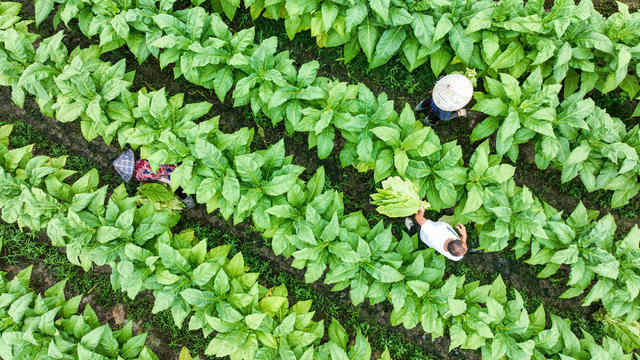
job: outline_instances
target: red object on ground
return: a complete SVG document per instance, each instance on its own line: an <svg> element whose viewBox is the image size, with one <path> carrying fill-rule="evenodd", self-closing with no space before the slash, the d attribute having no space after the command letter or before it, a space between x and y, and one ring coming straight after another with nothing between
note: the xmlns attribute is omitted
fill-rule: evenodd
<svg viewBox="0 0 640 360"><path fill-rule="evenodd" d="M176 167L175 165L170 165L164 164L160 166L157 172L153 172L148 161L144 159L137 161L135 168L135 177L138 181L142 182L157 181L161 181L166 183L170 183L170 176L172 172Z"/></svg>

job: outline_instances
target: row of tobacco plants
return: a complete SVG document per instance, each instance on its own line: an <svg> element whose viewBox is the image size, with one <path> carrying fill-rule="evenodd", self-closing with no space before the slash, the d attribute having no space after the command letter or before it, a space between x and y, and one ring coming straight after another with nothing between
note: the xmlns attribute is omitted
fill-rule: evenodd
<svg viewBox="0 0 640 360"><path fill-rule="evenodd" d="M114 289L124 291L133 299L143 290L151 290L154 296L153 314L169 309L176 326L181 327L188 316L188 330L201 331L204 337L216 332L205 351L207 355L244 359L263 358L304 359L371 359L371 347L360 331L352 342L342 326L335 319L328 328L328 341L322 342L325 332L324 322L313 321L314 312L310 312L311 301L299 301L291 306L286 287L264 288L259 282L259 274L247 272L242 253L229 257L230 245L207 249L206 240L196 240L192 231L170 232L181 216L153 201L128 196L123 185L113 190L107 200L108 187L98 187L99 179L95 169L73 182L65 181L76 172L64 168L66 156L53 158L32 155L33 145L12 149L7 147L11 126L0 127L0 185L4 190L0 196L3 221L38 231L45 230L53 245L65 247L68 260L88 271L94 265L107 265L112 268L111 283ZM112 351L117 350L103 327L80 337L92 351L98 343ZM7 299L17 299L7 312L17 322L33 299L31 295L20 296L9 291ZM73 311L55 317L60 308L50 307L37 324L47 333L51 332L53 323L68 318ZM74 318L71 323L77 336L88 327L82 325L82 318ZM78 305L80 297L69 302L69 310ZM64 288L62 284L49 292L56 294ZM138 351L139 338L131 343ZM390 357L385 352L382 359Z"/></svg>
<svg viewBox="0 0 640 360"><path fill-rule="evenodd" d="M514 167L500 163L500 158L490 155L487 141L481 144L472 157L468 169L463 167L461 148L453 143L441 144L436 134L416 121L408 104L399 115L384 93L377 97L363 84L351 85L317 76L318 62L310 62L296 68L286 52L277 53L274 37L253 45L253 28L232 34L218 15L206 15L202 8L191 8L172 13L170 3L160 8L135 8L154 21L144 26L146 36L157 37L149 52L159 57L162 66L175 61L174 71L197 84L202 84L194 76L205 77L207 83L215 84L220 100L234 86L232 96L236 106L250 104L254 111L260 110L276 123L284 119L287 130L308 132L309 144L317 147L320 158L327 157L333 148L337 131L347 140L340 154L342 166L354 165L360 171L374 170L375 181L397 174L413 181L435 210L456 206L456 218L465 223L471 221L481 226L480 243L482 248L492 251L503 250L513 238L517 258L531 252L530 264L548 264L540 276L551 276L565 263L573 268L565 297L581 295L597 277L597 284L588 295L585 304L602 299L611 316L637 320L640 314L632 308L638 293L632 283L640 281L634 262L624 258L635 258L634 245L612 245L616 227L610 215L596 222L597 215L580 205L568 220L563 220L560 213L532 196L528 189L515 187L512 180ZM197 196L199 202L206 204L209 211L220 209L222 216L239 222L251 215L257 228L273 239L274 252L297 258L295 266L307 267L309 282L320 278L328 264L332 269L332 257L318 256L329 249L320 248L308 237L322 235L322 231L303 210L305 202L290 202L290 207L263 200L264 195L281 195L258 181L249 172L265 166L261 161L245 162L245 158L229 159L228 165L237 167L229 181L226 163L218 163L219 175L198 174L195 161L188 160L188 144L198 143L186 136L178 140L185 123L210 110L208 103L190 104L188 114L175 116L177 110L153 113L155 100L157 109L167 109L164 91L138 96L138 109L144 109L140 120L132 109L132 95L124 90L134 75L128 72L119 78L123 101L109 101L115 94L111 86L101 90L114 93L101 99L76 92L48 94L39 102L44 113L65 122L80 118L86 139L102 136L108 144L117 132L120 145L139 146L142 155L154 164L182 162L173 181ZM373 279L357 277L355 268L347 267L340 277L329 276L325 281L351 287L353 303L358 304L368 296L375 302L383 301L382 297L367 294ZM515 83L511 88L532 95L543 93L541 74L536 70L520 89ZM291 184L291 179L305 169L291 165L285 175L272 173L279 178L263 178L284 190ZM13 89L19 104L26 90L38 98L38 93L19 85L32 82L38 75L32 75L27 68ZM566 110L579 117L607 116L603 110L580 106ZM80 71L78 65L47 61L34 66L50 65L62 74ZM247 129L241 129L234 146L248 148L250 142ZM113 24L121 14L108 18L97 5L83 11L95 10L104 24ZM87 115L91 107L105 109L104 115ZM59 84L47 67L46 78L52 84ZM130 39L142 30L132 26L129 30ZM496 94L510 87L496 83ZM635 227L626 238L633 239L638 235ZM89 66L82 77L89 78L92 72ZM237 190L236 182L242 182L243 194ZM62 16L67 8L63 5L56 14ZM108 50L117 45L101 42ZM58 33L52 41L60 42L62 34ZM614 305L625 298L625 306ZM197 66L218 61L217 65ZM122 73L125 64L117 63ZM357 278L359 283L348 283Z"/></svg>
<svg viewBox="0 0 640 360"><path fill-rule="evenodd" d="M53 158L32 155L32 145L10 150L6 146L12 127L0 127L0 179L5 190L0 199L3 220L37 231L45 229L54 246L65 246L69 260L87 270L94 264L112 266L111 283L134 298L141 290L152 290L155 298L154 312L169 309L178 327L190 315L189 330L202 330L203 335L216 334L205 352L218 356L230 355L245 358L261 355L297 359L318 358L369 359L372 353L365 339L358 333L353 347L341 326L335 320L329 328L329 342L315 348L309 345L320 340L324 334L322 323L313 322L308 300L289 306L286 288L280 287L268 290L257 283L258 273L247 273L240 253L228 259L229 246L223 246L208 250L205 241L197 241L189 231L173 235L170 230L180 217L168 211L162 211L152 202L140 202L138 197L128 197L123 186L117 187L106 201L107 187L98 188L97 172L92 171L71 183L64 181L75 173L64 168L65 157ZM590 336L580 339L572 334L567 321L551 315L552 327L545 330L546 315L541 307L533 314L527 314L522 299L516 291L516 299L508 300L506 288L499 278L491 285L463 284L463 278L451 277L439 291L438 301L450 305L452 313L459 315L467 311L478 311L479 318L492 317L499 327L518 325L521 335L528 334L538 342L551 341L543 353L555 353L568 346L571 354L589 356L600 353L615 356L624 356L619 344L607 337L601 347ZM516 346L512 338L503 338L502 350L490 348L487 356L501 355L519 356L528 348L533 352L535 341L531 339ZM417 250L417 242L406 237L399 245L418 259L439 263L441 276L444 262L430 250ZM101 333L105 342L104 329L91 333L91 339ZM39 322L47 327L48 316ZM486 324L479 331L492 331ZM415 260L411 267L415 269L418 265ZM56 318L55 312L46 315Z"/></svg>
<svg viewBox="0 0 640 360"><path fill-rule="evenodd" d="M146 333L133 336L132 325L130 321L120 330L112 331L108 324L102 325L90 305L86 305L82 314L78 311L83 296L79 295L69 299L65 297L65 281L60 282L47 289L42 295L35 293L29 288L32 267L30 266L16 275L11 281L7 280L4 273L0 273L0 292L2 301L0 301L0 356L4 359L39 359L43 358L66 359L119 359L158 360L157 356L145 346Z"/></svg>
<svg viewBox="0 0 640 360"><path fill-rule="evenodd" d="M594 9L590 0L583 0L577 5L570 1L559 1L546 13L542 1L517 2L512 0L463 2L444 0L417 4L384 0L357 1L343 4L327 1L301 4L294 0L264 2L245 0L252 14L285 19L285 26L290 37L308 28L321 46L345 45L345 60L349 60L362 49L373 67L386 63L397 51L402 51L404 64L411 70L429 60L434 73L463 71L467 66L478 70L487 94L477 93L475 109L488 117L475 127L470 140L477 141L496 134L496 153L517 161L520 144L532 142L536 150L535 164L541 169L552 167L561 170L563 183L579 177L588 192L602 189L613 192L611 205L618 208L640 192L640 125L628 130L623 122L610 116L586 96L593 89L606 93L618 89L633 99L640 89L637 76L640 63L640 13L629 14L625 4L619 4L620 10L606 19ZM391 154L371 147L370 132L358 138L359 132L369 129L366 119L342 115L355 112L347 103L357 96L355 89L343 88L326 79L314 79L314 62L306 64L302 79L296 78L287 53L275 53L275 38L253 45L253 28L231 34L219 16L208 14L198 7L173 12L173 1L163 1L158 5L153 1L36 0L36 23L45 19L58 2L55 22L77 19L80 30L89 37L98 36L105 52L126 44L141 63L150 55L159 57L161 66L174 63L174 75L215 91L222 102L232 86L235 106L251 103L254 112L261 111L276 124L284 119L288 131L308 131L310 144L317 145L319 156L326 157L332 149L336 127L352 144L363 144L357 148L363 167L372 168L375 161L388 164ZM240 0L216 0L211 3L232 18ZM345 147L342 154L347 164L354 161L355 145ZM400 170L406 168L406 155L395 153ZM386 136L400 143L402 134L391 133ZM383 175L388 166L376 166L376 174ZM258 59L251 60L256 48L262 48Z"/></svg>
<svg viewBox="0 0 640 360"><path fill-rule="evenodd" d="M17 17L18 8L5 5L5 15L16 17L0 34L5 44L1 51L12 65L2 74L4 83L13 87L14 98L20 103L26 93L34 95L42 112L63 121L81 120L81 128L88 140L100 136L108 143L116 137L122 146L132 145L155 166L162 163L180 163L172 175L172 186L197 195L197 201L238 223L251 215L255 227L271 239L275 253L295 257L294 266L307 269L306 281L317 281L329 267L324 280L338 290L349 288L354 305L367 298L373 303L389 300L394 307L391 322L413 328L420 322L424 330L438 337L448 330L452 347L481 348L485 358L543 356L563 352L581 357L586 352L607 351L612 354L620 350L614 341L607 339L602 348L588 335L581 342L571 332L566 321L552 315L551 328L546 329L543 307L528 315L517 291L510 301L500 278L491 285L465 284L463 278L453 276L443 281L444 261L431 250L417 251L417 238L393 241L390 229L379 222L372 230L360 212L345 214L341 194L324 188L324 174L321 168L307 183L297 178L305 169L292 163L281 141L265 150L250 152L252 130L244 128L228 135L218 130L218 118L194 122L210 110L211 103L182 104L182 93L168 98L164 91L128 91L134 73L126 73L124 60L114 65L100 60L101 48L93 46L68 52L59 33L40 42L37 51L32 46L38 35L28 33L27 24ZM597 277L597 290L589 293L589 302L601 299L613 316L633 321L638 317L634 305L637 295L626 276L636 276L634 267L622 258L636 256L638 230L634 229L623 242L612 243L614 224L608 216L597 222L581 205L569 220L563 220L560 213L532 197L528 189L516 187L511 178L514 168L499 164L499 158L490 154L486 143L475 152L470 169L463 168L460 147L453 143L441 144L435 133L416 122L409 108L398 115L384 95L375 98L363 85L353 86L312 77L316 89L325 92L329 86L342 87L355 96L344 104L371 121L372 130L366 131L371 147L388 154L402 150L409 164L405 169L376 160L370 165L380 172L409 174L409 169L416 169L421 190L438 209L463 198L458 210L461 219L472 219L482 226L482 241L503 248L514 236L519 256L532 249L532 261L548 257L551 263L543 272L549 276L563 264L573 265L568 297L582 292ZM287 74L304 83L309 74L315 75L313 63L297 70L281 54L277 61L266 51L276 44L268 40L245 59L248 64L267 66L271 61L294 71ZM486 205L472 205L470 188L477 188ZM402 144L384 138L386 132L403 132ZM217 16L210 16L214 28L231 35ZM247 48L250 43L235 36L228 41ZM253 79L283 76L273 69ZM627 350L636 346L626 337L623 344ZM347 121L357 118L344 114L335 118ZM184 10L185 17L199 9ZM618 331L628 325L618 321ZM452 190L442 192L444 199L434 189ZM355 163L356 155L347 164Z"/></svg>

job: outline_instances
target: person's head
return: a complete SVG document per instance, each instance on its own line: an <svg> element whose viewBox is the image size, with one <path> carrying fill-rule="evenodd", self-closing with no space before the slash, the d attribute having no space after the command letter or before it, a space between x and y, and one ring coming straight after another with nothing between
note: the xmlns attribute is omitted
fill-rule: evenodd
<svg viewBox="0 0 640 360"><path fill-rule="evenodd" d="M461 74L450 74L440 78L434 85L432 93L432 99L437 108L446 111L456 111L465 107L470 102L473 97L473 84L468 78Z"/></svg>
<svg viewBox="0 0 640 360"><path fill-rule="evenodd" d="M449 241L447 245L447 251L453 255L454 256L462 256L466 253L466 249L463 245L462 241L454 239L449 239Z"/></svg>

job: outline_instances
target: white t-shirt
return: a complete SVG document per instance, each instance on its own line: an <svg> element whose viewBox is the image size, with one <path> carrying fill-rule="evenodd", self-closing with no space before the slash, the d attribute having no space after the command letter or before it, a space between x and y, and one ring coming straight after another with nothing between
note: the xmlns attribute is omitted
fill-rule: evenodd
<svg viewBox="0 0 640 360"><path fill-rule="evenodd" d="M464 257L462 256L455 256L444 249L444 244L449 238L460 239L458 233L447 223L440 221L434 222L428 219L421 227L419 235L421 241L431 248L433 248L440 253L451 260L458 261Z"/></svg>

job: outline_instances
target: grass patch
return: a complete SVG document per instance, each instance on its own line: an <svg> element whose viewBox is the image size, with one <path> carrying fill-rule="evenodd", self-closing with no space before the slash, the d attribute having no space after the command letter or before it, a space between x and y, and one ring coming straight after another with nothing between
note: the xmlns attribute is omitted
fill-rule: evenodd
<svg viewBox="0 0 640 360"><path fill-rule="evenodd" d="M38 155L44 155L52 157L67 156L65 168L76 171L78 177L95 168L99 168L98 164L88 158L81 156L71 155L69 149L64 145L54 141L51 141L30 124L22 120L16 115L11 114L4 119L0 119L0 126L11 124L13 125L13 130L11 136L9 137L10 147L15 148L35 144L34 153ZM102 185L108 185L111 189L123 184L122 179L114 172L100 172L100 181ZM134 182L124 183L129 193L135 193L137 186Z"/></svg>
<svg viewBox="0 0 640 360"><path fill-rule="evenodd" d="M128 298L124 292L112 290L109 275L96 272L85 272L80 268L70 263L66 257L58 248L51 246L48 242L37 240L34 235L22 231L16 226L0 222L0 237L3 241L2 252L2 262L4 266L22 266L26 264L40 262L44 264L48 270L59 281L67 279L67 290L73 294L92 295L98 305L106 309L112 308L119 304L123 304L126 310L127 318L133 321L142 321L142 327L145 332L152 329L169 337L171 342L163 345L178 351L181 346L186 346L193 352L202 354L209 342L202 336L196 336L185 329L179 329L173 323L170 311L164 311L156 315L152 315L153 304L139 296L135 299Z"/></svg>
<svg viewBox="0 0 640 360"><path fill-rule="evenodd" d="M140 296L133 300L128 298L125 293L111 289L109 275L92 272L85 273L81 268L71 264L59 250L48 243L36 240L16 227L2 223L0 227L0 238L6 239L3 254L9 266L27 262L41 261L54 273L59 280L70 279L68 289L74 293L92 294L98 304L108 309L122 303L127 308L127 317L135 321L142 320L144 329L154 328L169 335L171 340L169 346L176 349L185 344L193 352L202 354L208 343L206 339L184 329L179 329L174 325L170 312L166 311L156 315L151 315L153 304ZM270 287L285 284L291 296L299 300L313 300L313 308L321 319L325 319L325 325L329 325L331 317L339 319L343 326L352 332L359 329L368 337L373 349L381 352L388 347L394 359L419 359L432 360L436 358L421 348L411 343L402 335L361 315L358 307L346 306L339 301L327 297L315 291L310 284L303 283L291 274L281 271L269 261L259 255L257 250L260 246L270 248L270 241L264 238L252 244L240 241L227 232L199 222L183 218L178 227L194 229L198 238L208 240L208 245L212 247L224 244L232 244L232 252L242 252L251 271L260 273L260 280L263 285ZM69 150L63 145L48 139L30 124L21 120L15 115L6 120L1 120L0 125L12 123L14 128L10 141L12 147L19 147L36 143L36 153L51 156L69 155ZM81 174L99 166L86 157L70 155L67 162L67 168L77 171ZM105 174L100 172L100 182L113 187L123 183L116 174ZM135 192L135 182L128 182L127 189L130 194Z"/></svg>
<svg viewBox="0 0 640 360"><path fill-rule="evenodd" d="M419 347L409 342L401 335L363 316L359 310L359 306L346 306L341 302L321 294L314 290L312 286L301 281L291 274L281 271L268 260L260 256L257 249L262 246L270 247L270 241L264 237L252 242L240 241L224 230L205 224L201 223L194 219L182 219L180 224L185 228L193 229L197 238L207 239L208 246L212 247L226 244L231 245L231 253L242 252L246 263L250 268L252 272L260 272L260 282L265 286L272 287L284 284L292 296L299 300L313 300L312 310L316 312L318 318L325 320L325 325L329 324L332 317L338 319L345 328L352 333L359 328L366 337L367 336L373 349L382 352L387 346L394 359L438 359Z"/></svg>

